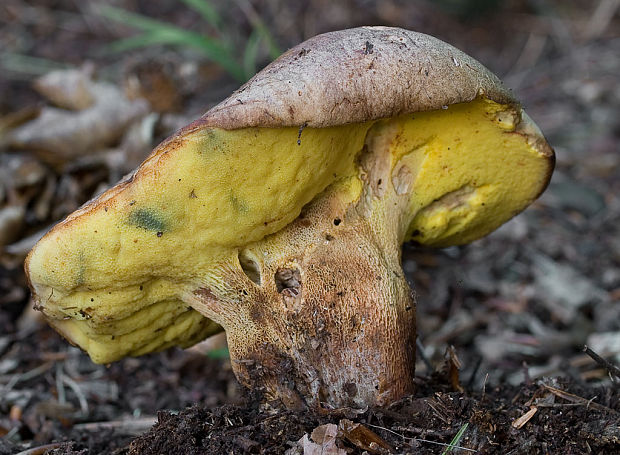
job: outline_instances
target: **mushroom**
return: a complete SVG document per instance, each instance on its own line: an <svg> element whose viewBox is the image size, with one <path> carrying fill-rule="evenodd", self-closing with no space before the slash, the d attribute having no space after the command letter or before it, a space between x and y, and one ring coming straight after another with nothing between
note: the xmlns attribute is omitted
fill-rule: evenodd
<svg viewBox="0 0 620 455"><path fill-rule="evenodd" d="M499 79L472 58L434 37L396 28L363 27L319 35L289 50L221 103L162 143L132 175L55 226L32 250L25 264L37 306L62 335L88 352L94 362L107 363L129 355L138 355L176 345L187 346L225 329L233 368L240 382L292 407L325 407L385 405L413 391L415 355L415 302L400 265L402 243L408 241L439 247L468 243L490 232L528 206L548 185L555 156L541 133Z"/></svg>

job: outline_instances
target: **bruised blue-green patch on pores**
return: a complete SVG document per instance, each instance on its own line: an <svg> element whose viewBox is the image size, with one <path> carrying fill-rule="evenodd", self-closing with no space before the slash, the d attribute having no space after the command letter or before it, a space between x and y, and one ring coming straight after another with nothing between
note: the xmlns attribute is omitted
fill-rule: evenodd
<svg viewBox="0 0 620 455"><path fill-rule="evenodd" d="M147 230L159 233L160 232L165 232L169 229L169 225L162 214L152 209L142 208L137 208L131 212L128 219L128 224Z"/></svg>

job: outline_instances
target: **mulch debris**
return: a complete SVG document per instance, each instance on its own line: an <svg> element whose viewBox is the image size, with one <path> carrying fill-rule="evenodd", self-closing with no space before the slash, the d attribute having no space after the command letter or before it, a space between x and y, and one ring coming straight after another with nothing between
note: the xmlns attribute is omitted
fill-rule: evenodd
<svg viewBox="0 0 620 455"><path fill-rule="evenodd" d="M606 389L598 390L600 403L586 399L579 404L557 398L544 383L518 387L496 387L483 393L463 393L447 391L445 385L435 379L419 379L420 387L433 393L427 396L412 395L387 408L364 411L342 410L319 414L311 412L298 413L277 409L261 410L257 403L247 406L231 405L215 408L195 405L178 413L161 411L153 428L121 449L104 452L116 454L152 454L251 453L300 455L309 453L358 454L366 453L435 454L445 450L459 431L465 428L460 439L453 443L455 453L493 453L516 454L551 453L614 453L620 442L620 393ZM553 381L553 388L576 396L594 391L563 382ZM49 454L79 454L80 441L63 444ZM324 432L331 429L334 437L326 440ZM531 414L526 422L518 422L526 414Z"/></svg>

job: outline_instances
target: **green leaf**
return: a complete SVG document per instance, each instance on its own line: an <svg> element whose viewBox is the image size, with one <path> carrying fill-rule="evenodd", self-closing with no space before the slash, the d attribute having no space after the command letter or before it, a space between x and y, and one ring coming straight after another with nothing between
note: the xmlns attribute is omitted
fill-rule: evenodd
<svg viewBox="0 0 620 455"><path fill-rule="evenodd" d="M181 0L184 4L198 12L208 24L216 30L220 30L221 18L217 11L208 1L204 0Z"/></svg>

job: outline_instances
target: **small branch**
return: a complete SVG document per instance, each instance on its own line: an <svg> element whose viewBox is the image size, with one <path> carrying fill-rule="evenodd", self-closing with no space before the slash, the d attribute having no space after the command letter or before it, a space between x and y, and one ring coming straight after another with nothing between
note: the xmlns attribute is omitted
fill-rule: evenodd
<svg viewBox="0 0 620 455"><path fill-rule="evenodd" d="M595 9L587 24L585 32L585 39L590 40L600 38L608 28L616 13L620 5L620 0L600 0L598 5Z"/></svg>
<svg viewBox="0 0 620 455"><path fill-rule="evenodd" d="M421 341L419 337L417 337L416 340L417 352L425 365L426 366L429 373L430 374L434 372L434 369L432 364L426 355L425 350L425 348Z"/></svg>
<svg viewBox="0 0 620 455"><path fill-rule="evenodd" d="M467 390L471 390L472 389L478 372L483 360L482 356L478 356L476 360L474 367L466 384L466 388Z"/></svg>
<svg viewBox="0 0 620 455"><path fill-rule="evenodd" d="M618 414L618 412L611 408L599 404L592 401L596 398L588 399L584 398L554 387L543 384L543 386L545 389L558 397L570 402L571 403L582 405L588 408L596 410L613 414ZM541 404L537 403L537 407Z"/></svg>
<svg viewBox="0 0 620 455"><path fill-rule="evenodd" d="M78 399L80 406L81 410L84 415L88 415L89 409L87 400L79 385L72 379L68 376L61 372L61 381L70 387L73 391Z"/></svg>
<svg viewBox="0 0 620 455"><path fill-rule="evenodd" d="M610 375L620 378L620 368L600 356L586 345L584 345L583 351L588 355L596 362L608 371Z"/></svg>
<svg viewBox="0 0 620 455"><path fill-rule="evenodd" d="M58 401L61 405L66 403L66 395L62 378L63 373L62 372L62 363L58 362L60 363L56 363L56 372L55 379L56 389L58 397Z"/></svg>
<svg viewBox="0 0 620 455"><path fill-rule="evenodd" d="M49 370L53 366L53 362L46 362L41 365L35 368L24 373L20 373L11 375L6 375L0 376L0 387L4 393L10 391L18 382L25 381L32 379L37 376L44 373ZM5 385L1 384L6 381Z"/></svg>
<svg viewBox="0 0 620 455"><path fill-rule="evenodd" d="M145 417L137 419L128 419L115 421L99 422L93 422L77 424L72 427L76 430L81 430L93 432L97 432L103 430L107 430L111 429L123 434L132 435L138 435L145 432L157 423L157 417Z"/></svg>
<svg viewBox="0 0 620 455"><path fill-rule="evenodd" d="M60 447L61 447L61 443L52 443L44 445L35 447L17 453L17 455L42 455L50 450L56 449Z"/></svg>

